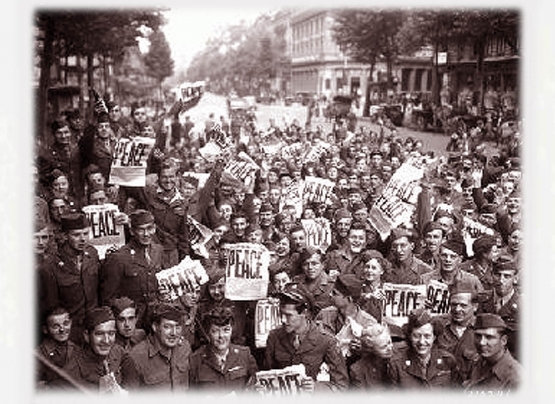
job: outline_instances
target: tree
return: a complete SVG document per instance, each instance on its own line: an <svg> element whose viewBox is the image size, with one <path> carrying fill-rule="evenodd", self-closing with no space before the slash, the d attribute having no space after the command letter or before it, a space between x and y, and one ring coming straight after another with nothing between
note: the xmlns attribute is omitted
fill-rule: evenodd
<svg viewBox="0 0 555 404"><path fill-rule="evenodd" d="M87 79L87 86L94 87L93 76L94 67L93 62L95 58L112 59L115 63L123 57L125 48L137 44L137 37L145 36L144 26L154 30L164 22L161 10L101 10L97 11L81 10L40 10L35 15L37 51L40 68L40 74L37 105L38 109L37 120L37 128L40 134L46 126L47 98L51 67L62 57L70 56L85 57L87 61L86 75Z"/></svg>
<svg viewBox="0 0 555 404"><path fill-rule="evenodd" d="M157 80L159 88L160 99L163 99L162 86L162 82L173 74L174 66L174 62L171 56L171 50L164 34L161 30L156 30L149 35L150 46L148 52L144 57L144 61L147 68L147 74Z"/></svg>
<svg viewBox="0 0 555 404"><path fill-rule="evenodd" d="M437 52L447 52L450 46L469 43L473 45L476 58L475 80L479 95L480 108L483 101L483 64L488 41L492 38L502 37L516 53L520 18L517 11L504 9L447 9L445 10L422 10L416 11L409 16L399 31L397 38L402 50L406 52L427 44L434 46L434 54L436 58L434 65L434 79L436 84L433 88L433 101L439 104L439 85L437 75Z"/></svg>
<svg viewBox="0 0 555 404"><path fill-rule="evenodd" d="M333 37L342 50L356 62L370 64L371 78L376 63L381 60L386 61L387 71L387 79L388 89L393 87L392 75L393 63L399 52L396 35L405 17L403 10L387 9L370 10L366 9L349 9L338 11L335 16L335 24L333 28Z"/></svg>

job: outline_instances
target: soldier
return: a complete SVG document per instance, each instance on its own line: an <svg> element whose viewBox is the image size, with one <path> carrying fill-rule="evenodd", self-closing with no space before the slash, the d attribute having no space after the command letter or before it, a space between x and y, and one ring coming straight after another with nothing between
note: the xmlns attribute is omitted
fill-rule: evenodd
<svg viewBox="0 0 555 404"><path fill-rule="evenodd" d="M116 324L112 311L109 307L101 306L88 311L85 319L84 334L85 346L77 350L71 358L65 368L70 377L79 385L88 390L103 392L104 388L110 388L111 392L116 392L121 381L120 366L124 351L122 347L115 344L116 332Z"/></svg>
<svg viewBox="0 0 555 404"><path fill-rule="evenodd" d="M441 244L439 256L440 260L439 268L427 273L421 275L419 284L428 284L432 280L437 280L446 284L451 285L455 283L460 283L470 285L477 292L483 291L483 287L480 281L476 276L465 271L461 270L460 266L464 251L464 244L462 240L454 239L448 239Z"/></svg>
<svg viewBox="0 0 555 404"><path fill-rule="evenodd" d="M89 234L89 225L84 213L71 213L61 217L61 228L64 242L59 247L57 257L46 266L42 276L44 298L43 309L48 310L58 306L64 307L68 310L73 321L70 339L80 345L83 341L83 323L86 311L98 306L98 275L100 264L98 254L95 248L88 244Z"/></svg>
<svg viewBox="0 0 555 404"><path fill-rule="evenodd" d="M325 256L321 250L310 247L302 251L299 257L299 261L303 271L303 273L294 277L293 282L298 284L304 291L310 295L313 303L312 308L314 316L323 308L332 305L331 295L331 291L334 285L334 281L324 270L323 257Z"/></svg>
<svg viewBox="0 0 555 404"><path fill-rule="evenodd" d="M420 276L432 270L430 266L414 256L413 251L415 246L413 241L414 235L412 231L398 228L392 230L390 236L391 244L390 255L388 259L392 265L387 273L383 275L384 282L389 282L399 284L411 284L415 285L419 283Z"/></svg>
<svg viewBox="0 0 555 404"><path fill-rule="evenodd" d="M410 313L408 321L403 327L408 343L408 348L398 351L391 361L391 371L393 383L396 387L405 388L421 388L425 389L450 388L455 387L459 381L456 366L455 358L449 353L438 348L435 343L438 333L438 327L433 324L432 318L427 310L423 308L419 308Z"/></svg>
<svg viewBox="0 0 555 404"><path fill-rule="evenodd" d="M305 365L307 378L302 381L301 389L308 391L330 391L344 391L348 386L348 376L344 359L333 336L317 327L311 320L310 298L300 290L290 288L280 295L280 309L283 325L271 331L268 337L266 350L265 369L280 369L292 365L301 364ZM323 362L329 366L330 382L317 382L316 377Z"/></svg>
<svg viewBox="0 0 555 404"><path fill-rule="evenodd" d="M472 245L473 252L475 257L461 264L461 269L477 276L486 290L491 290L493 286L492 272L492 268L499 255L498 248L496 242L496 238L492 236L484 235L475 240Z"/></svg>
<svg viewBox="0 0 555 404"><path fill-rule="evenodd" d="M146 338L146 334L144 330L137 327L137 309L135 303L126 296L113 300L112 308L116 321L117 332L116 337L116 343L128 351L134 346Z"/></svg>
<svg viewBox="0 0 555 404"><path fill-rule="evenodd" d="M155 274L165 268L162 258L163 254L163 247L154 243L153 239L156 229L153 214L145 210L137 210L129 215L131 241L115 252L108 254L102 268L100 280L100 300L103 305L111 305L116 297L127 296L137 304L138 325L142 327L146 308L151 304L158 301L158 285Z"/></svg>
<svg viewBox="0 0 555 404"><path fill-rule="evenodd" d="M72 322L69 314L67 310L58 306L45 314L42 329L44 337L37 350L41 362L37 367L37 382L40 387L52 388L58 386L63 385L63 377L44 362L46 361L58 368L64 368L76 351L77 347L73 342L69 340Z"/></svg>
<svg viewBox="0 0 555 404"><path fill-rule="evenodd" d="M231 343L231 338L234 321L232 308L220 306L213 309L205 318L204 328L208 331L209 343L196 350L191 359L190 383L192 389L210 389L225 393L238 392L245 389L255 376L258 369L255 359L252 355L249 348Z"/></svg>
<svg viewBox="0 0 555 404"><path fill-rule="evenodd" d="M506 333L508 338L507 347L515 359L519 359L518 348L518 334L520 303L520 295L515 287L518 276L518 268L514 262L504 260L505 257L501 257L500 261L494 264L492 277L493 281L492 290L482 294L481 303L479 309L479 313L491 313L499 315L507 325Z"/></svg>
<svg viewBox="0 0 555 404"><path fill-rule="evenodd" d="M475 338L476 348L480 356L478 360L474 362L471 370L470 377L464 384L467 391L477 390L480 392L488 391L493 393L517 388L520 382L521 366L512 356L506 348L507 340L507 325L499 315L490 313L477 314L475 325Z"/></svg>
<svg viewBox="0 0 555 404"><path fill-rule="evenodd" d="M183 313L176 304L160 303L154 307L151 326L153 333L144 340L135 346L124 356L121 367L122 377L122 385L125 389L134 390L142 389L178 391L189 390L189 376L191 349L189 342L182 337L182 323Z"/></svg>

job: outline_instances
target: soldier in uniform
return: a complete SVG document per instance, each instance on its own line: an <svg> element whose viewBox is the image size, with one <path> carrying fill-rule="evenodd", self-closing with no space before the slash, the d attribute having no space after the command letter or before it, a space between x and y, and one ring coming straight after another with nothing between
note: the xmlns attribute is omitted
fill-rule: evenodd
<svg viewBox="0 0 555 404"><path fill-rule="evenodd" d="M411 284L415 285L419 283L420 276L432 270L430 266L414 256L413 251L415 246L413 240L414 235L412 231L396 228L391 231L390 239L391 243L390 255L388 258L392 265L388 272L384 274L383 278L384 282L400 284Z"/></svg>
<svg viewBox="0 0 555 404"><path fill-rule="evenodd" d="M488 235L484 235L475 240L472 245L473 252L475 257L461 264L461 269L477 276L480 280L485 290L491 290L493 286L492 269L494 263L497 259L499 255L498 248L496 242L496 238Z"/></svg>
<svg viewBox="0 0 555 404"><path fill-rule="evenodd" d="M45 361L59 368L64 368L78 347L69 340L72 322L69 314L67 310L58 306L45 314L42 330L45 335L37 350L40 357L41 362L37 367L37 382L40 387L52 388L64 383L61 375L43 362Z"/></svg>
<svg viewBox="0 0 555 404"><path fill-rule="evenodd" d="M167 303L159 303L154 307L151 326L153 333L126 353L123 359L121 367L122 375L122 386L129 390L147 389L156 390L181 391L189 390L189 377L191 348L187 340L182 337L182 323L183 313L178 306Z"/></svg>
<svg viewBox="0 0 555 404"><path fill-rule="evenodd" d="M394 356L391 362L391 371L393 383L398 388L426 389L451 388L457 386L459 380L455 358L449 353L438 348L435 343L439 329L433 325L431 314L424 308L418 308L409 314L408 323L403 326L409 345L406 349L398 351Z"/></svg>
<svg viewBox="0 0 555 404"><path fill-rule="evenodd" d="M322 308L332 305L331 295L331 291L334 285L332 278L324 271L323 256L323 252L312 247L308 247L301 252L299 257L299 261L303 271L303 274L294 277L293 282L298 284L306 293L310 294L313 304L312 310L315 316Z"/></svg>
<svg viewBox="0 0 555 404"><path fill-rule="evenodd" d="M115 299L111 307L113 311L116 321L117 332L116 337L116 343L128 351L134 346L146 338L146 334L144 330L137 327L137 310L135 302L125 296L120 298Z"/></svg>
<svg viewBox="0 0 555 404"><path fill-rule="evenodd" d="M70 213L61 217L61 226L64 242L59 246L58 255L45 266L41 276L43 299L42 310L47 310L60 306L66 308L69 312L73 322L70 339L79 345L83 343L83 324L86 310L91 309L98 306L98 275L100 264L98 254L95 248L88 244L89 234L88 222L84 213Z"/></svg>
<svg viewBox="0 0 555 404"><path fill-rule="evenodd" d="M153 239L156 229L153 214L145 210L137 210L129 215L131 240L119 250L108 255L103 265L100 278L100 300L103 305L111 305L116 298L126 296L135 302L137 306L137 314L139 318L138 325L143 326L144 318L147 307L159 300L156 273L170 266L164 266L162 258L163 254L163 247L154 243Z"/></svg>
<svg viewBox="0 0 555 404"><path fill-rule="evenodd" d="M449 285L460 283L470 285L476 293L483 291L483 287L478 277L465 271L461 270L460 266L464 252L465 245L462 239L448 239L441 244L439 256L440 262L439 268L420 276L420 284L427 284L432 280L436 280Z"/></svg>
<svg viewBox="0 0 555 404"><path fill-rule="evenodd" d="M349 372L352 389L365 389L374 390L387 388L392 385L390 362L394 352L394 347L388 326L376 323L363 329L361 336L361 350L360 354L361 358L350 367Z"/></svg>
<svg viewBox="0 0 555 404"><path fill-rule="evenodd" d="M467 391L490 392L496 393L502 391L514 389L518 387L522 371L521 366L512 356L506 348L508 338L506 333L508 328L506 324L499 315L490 313L481 313L476 316L475 329L475 338L476 348L479 354L479 359L474 362L471 371L469 379L465 381L464 385Z"/></svg>
<svg viewBox="0 0 555 404"><path fill-rule="evenodd" d="M519 359L518 348L519 345L518 338L519 314L520 310L520 295L515 286L517 282L518 268L514 262L504 260L505 257L501 257L500 261L495 263L493 267L493 289L482 294L481 297L481 303L478 311L481 313L491 313L499 315L505 322L508 329L506 332L508 338L507 347L515 359Z"/></svg>
<svg viewBox="0 0 555 404"><path fill-rule="evenodd" d="M475 314L478 307L477 298L477 294L470 285L460 284L453 284L449 290L450 296L449 301L450 309L448 314L436 316L434 320L438 322L441 326L441 331L438 336L436 342L439 348L449 352L454 356L457 361L459 375L462 380L465 380L469 373L472 362L478 354L475 347L474 336L474 328Z"/></svg>
<svg viewBox="0 0 555 404"><path fill-rule="evenodd" d="M83 388L103 393L104 386L114 387L121 382L120 365L125 350L115 343L116 333L116 325L114 316L110 307L100 306L86 312L84 338L86 343L84 347L77 350L64 369L73 380Z"/></svg>
<svg viewBox="0 0 555 404"><path fill-rule="evenodd" d="M267 340L265 363L265 369L281 369L288 366L300 364L305 365L307 378L302 381L301 388L307 391L344 391L348 386L348 376L345 362L335 339L332 335L322 330L310 320L310 297L300 290L290 287L284 293L280 294L280 309L283 325L271 331ZM317 382L316 378L323 361L329 366L330 382Z"/></svg>
<svg viewBox="0 0 555 404"><path fill-rule="evenodd" d="M223 306L214 308L205 318L204 328L208 331L209 343L196 350L191 359L190 382L192 389L205 389L216 390L226 393L243 391L252 382L258 369L255 359L252 355L249 348L231 343L231 337L234 324L233 312L231 308Z"/></svg>

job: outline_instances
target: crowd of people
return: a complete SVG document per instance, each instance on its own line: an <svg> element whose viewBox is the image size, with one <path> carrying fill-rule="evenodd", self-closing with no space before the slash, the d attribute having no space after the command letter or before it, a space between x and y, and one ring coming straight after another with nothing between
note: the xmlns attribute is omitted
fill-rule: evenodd
<svg viewBox="0 0 555 404"><path fill-rule="evenodd" d="M118 102L98 104L92 122L83 122L77 110L51 121L52 142L45 142L37 149L35 164L35 259L37 287L37 389L139 394L142 390L264 393L264 387L257 381L256 372L303 364L306 372L297 388L304 393L417 389L428 390L448 389L471 392L505 392L517 389L522 375L519 348L522 271L521 172L516 121L506 141L495 145L485 139L483 128L463 128L449 145L449 153L423 149L423 142L384 127L378 133L363 125L335 124L330 133L294 121L265 127L255 121L241 127L239 136L232 136L228 122L211 117L200 131L188 116L182 125L180 103L161 119L152 122L142 104L131 105L131 114L125 117ZM255 300L231 300L226 297L227 246L238 242L264 245L270 256L267 298L279 302L279 324L269 332L265 348L255 344ZM385 234L372 221L372 207L406 161L425 157L426 162L412 216ZM114 150L120 138L151 137L156 142L148 158L143 188L109 183ZM448 310L437 315L431 297L408 312L403 325L391 320L385 310L391 298L384 285L428 285L432 280L448 286ZM101 260L96 247L90 244L90 223L83 207L109 203L119 206L116 222L124 228L125 246L109 249ZM186 289L178 299L170 299L161 290L155 274L179 264L187 258L200 262L209 280ZM286 199L287 192L311 176L331 181L335 185L324 201L302 200L302 206L292 206ZM242 151L259 166L252 183L239 185L223 175L226 165ZM326 218L331 228L331 243L309 246L303 220ZM211 230L204 255L191 243L189 217ZM227 146L213 159L205 159L200 151L208 144L223 137ZM264 146L269 144L297 145L289 158ZM327 145L315 160L304 157L317 146ZM208 174L205 183L183 172Z"/></svg>

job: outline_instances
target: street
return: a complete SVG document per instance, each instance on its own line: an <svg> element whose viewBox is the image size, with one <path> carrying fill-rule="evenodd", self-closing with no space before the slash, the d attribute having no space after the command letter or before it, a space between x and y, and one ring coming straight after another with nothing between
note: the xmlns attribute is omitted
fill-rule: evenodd
<svg viewBox="0 0 555 404"><path fill-rule="evenodd" d="M291 106L277 105L257 104L256 116L257 118L257 124L260 129L268 129L270 118L274 118L277 124L281 126L285 121L290 122L296 118L302 126L306 122L307 107L295 103ZM186 112L180 115L180 120L183 124L185 115L189 115L193 121L200 126L203 126L210 113L214 112L217 121L221 115L226 119L229 119L225 97L208 92L203 95L198 105ZM398 136L405 140L409 136L414 139L421 140L423 144L423 150L434 150L437 155L447 155L445 148L450 138L440 133L424 132L420 132L404 127L397 127L396 129ZM312 122L312 127L321 126L326 133L332 131L332 122L326 122L325 117L313 117ZM380 132L380 126L371 122L369 118L359 118L359 124L368 127L373 131Z"/></svg>

